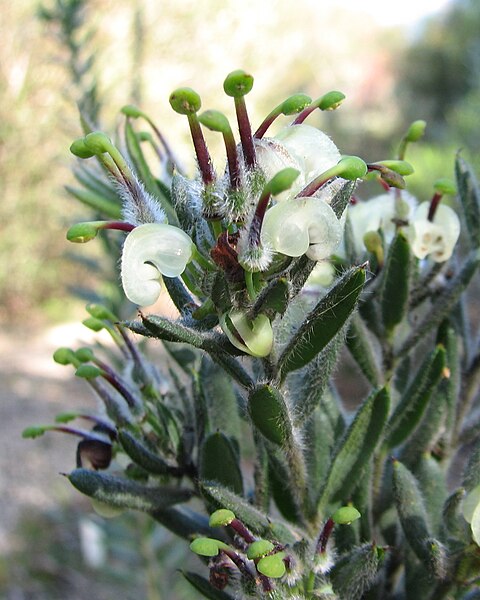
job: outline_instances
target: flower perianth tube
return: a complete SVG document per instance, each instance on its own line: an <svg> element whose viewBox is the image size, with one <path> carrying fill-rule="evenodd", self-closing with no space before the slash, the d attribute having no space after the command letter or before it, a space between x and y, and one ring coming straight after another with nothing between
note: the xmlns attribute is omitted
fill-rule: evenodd
<svg viewBox="0 0 480 600"><path fill-rule="evenodd" d="M123 248L121 274L123 287L126 295L132 302L142 306L149 306L157 300L161 290L161 279L160 274L169 277L177 277L183 273L193 254L193 243L190 237L179 228L165 224L152 223L143 225L136 228L127 236Z"/></svg>

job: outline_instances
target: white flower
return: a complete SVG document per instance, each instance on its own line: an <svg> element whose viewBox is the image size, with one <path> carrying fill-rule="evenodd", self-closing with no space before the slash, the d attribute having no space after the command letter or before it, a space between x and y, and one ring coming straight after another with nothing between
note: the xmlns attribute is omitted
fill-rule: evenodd
<svg viewBox="0 0 480 600"><path fill-rule="evenodd" d="M387 244L391 242L396 232L396 227L394 220L396 216L403 219L408 220L416 204L416 199L412 196L404 192L402 193L401 206L401 214L397 214L399 200L396 197L396 192L392 190L364 202L359 202L349 207L348 212L348 216L351 226L355 250L356 254L360 256L365 253L364 237L367 232L382 230L385 240Z"/></svg>
<svg viewBox="0 0 480 600"><path fill-rule="evenodd" d="M232 310L230 313L223 315L220 320L221 328L235 347L255 357L263 357L268 355L271 351L273 344L273 331L270 321L266 315L260 314L252 321L248 320L244 312L237 310Z"/></svg>
<svg viewBox="0 0 480 600"><path fill-rule="evenodd" d="M130 232L126 239L123 247L121 271L122 283L126 297L139 306L148 306L156 302L160 294L161 288L161 275L169 277L176 277L183 273L187 264L191 260L193 249L193 243L189 236L179 228L167 224L149 223L137 227Z"/></svg>
<svg viewBox="0 0 480 600"><path fill-rule="evenodd" d="M412 251L417 258L423 259L428 255L436 262L443 262L449 259L452 253L460 234L460 222L458 217L454 210L443 204L437 206L434 216L433 221L428 220L428 214L430 206L430 202L424 202L418 206L412 218L412 224L409 233L411 239Z"/></svg>
<svg viewBox="0 0 480 600"><path fill-rule="evenodd" d="M255 141L256 156L258 165L265 175L268 181L283 168L290 167L300 170L300 174L290 189L277 196L276 200L284 200L294 196L316 177L338 163L341 158L340 152L332 141L326 134L311 126L302 124L290 126L284 129L274 138L266 138Z"/></svg>
<svg viewBox="0 0 480 600"><path fill-rule="evenodd" d="M278 203L266 212L261 233L262 242L276 251L287 256L296 257L306 254L310 258L317 261L327 258L335 251L342 237L343 225L327 202L319 197L308 197L304 198L295 198Z"/></svg>

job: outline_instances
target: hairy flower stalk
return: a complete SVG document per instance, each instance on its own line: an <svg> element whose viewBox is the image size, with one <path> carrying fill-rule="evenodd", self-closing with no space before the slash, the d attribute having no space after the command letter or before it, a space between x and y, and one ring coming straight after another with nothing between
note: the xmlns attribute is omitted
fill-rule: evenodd
<svg viewBox="0 0 480 600"><path fill-rule="evenodd" d="M456 157L456 184L439 178L429 202L407 191L413 167L405 159L406 147L422 138L426 123L414 121L401 140L397 156L365 163L360 157L344 156L326 133L304 123L313 110L334 110L344 99L342 92L328 92L313 102L305 94L294 94L271 110L253 135L244 96L252 90L253 77L240 69L227 75L223 89L234 101L241 142L237 145L227 117L214 109L200 113L201 99L191 88L179 88L169 96L173 111L187 117L199 170L194 176L150 168L142 133L135 129L139 117L147 120L160 141L161 162L173 162L173 153L149 117L134 106L123 107L125 135L118 148L101 132L90 133L72 143L71 152L87 162L80 175L99 220L73 225L66 235L71 242L87 242L106 229L120 230L122 244L105 243L105 259L120 265L123 295L135 305L150 308L121 322L127 305L114 294L100 304L90 305L84 325L94 331L108 330L115 343L113 349L60 348L54 360L74 368L101 401L98 416L72 409L49 425L26 429L25 438L57 430L81 437L68 479L105 517L117 516L125 510L141 510L190 544L190 550L207 561L181 573L201 597L279 599L398 600L465 600L475 593L480 567L480 420L479 416L480 354L471 340L479 337L477 322L463 306L480 266L480 209L477 182L461 156ZM226 172L216 177L201 127L223 134L226 157ZM155 313L160 294L168 295L179 314L175 318ZM362 181L376 179L384 191L365 201ZM280 115L291 116L291 123L269 138L266 131ZM87 414L93 431L65 424ZM101 178L87 169L93 156L102 164ZM151 337L165 352L144 352ZM459 196L448 206L442 197L447 194Z"/></svg>

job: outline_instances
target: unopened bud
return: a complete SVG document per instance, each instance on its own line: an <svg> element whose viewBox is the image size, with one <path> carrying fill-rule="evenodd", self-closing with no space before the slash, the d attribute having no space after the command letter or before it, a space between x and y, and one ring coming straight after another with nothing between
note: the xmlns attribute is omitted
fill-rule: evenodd
<svg viewBox="0 0 480 600"><path fill-rule="evenodd" d="M109 137L105 133L98 131L87 134L84 139L86 148L91 151L95 155L104 153L109 152L113 145Z"/></svg>
<svg viewBox="0 0 480 600"><path fill-rule="evenodd" d="M85 243L92 240L96 237L104 222L84 222L82 223L78 223L70 227L67 232L66 237L68 241L75 243Z"/></svg>
<svg viewBox="0 0 480 600"><path fill-rule="evenodd" d="M296 114L300 112L310 104L312 100L308 95L300 93L293 95L289 97L282 103L281 108L281 113L286 116Z"/></svg>
<svg viewBox="0 0 480 600"><path fill-rule="evenodd" d="M340 105L346 97L342 92L336 91L331 91L322 96L322 97L319 101L318 106L320 110L334 110L340 106Z"/></svg>
<svg viewBox="0 0 480 600"><path fill-rule="evenodd" d="M360 518L361 516L360 512L356 508L352 506L343 506L336 511L332 516L332 520L337 524L349 524L354 521Z"/></svg>
<svg viewBox="0 0 480 600"><path fill-rule="evenodd" d="M434 186L435 191L443 195L450 195L454 196L458 192L454 182L447 178L443 178L435 181Z"/></svg>
<svg viewBox="0 0 480 600"><path fill-rule="evenodd" d="M286 571L286 567L283 559L284 559L286 555L285 552L281 552L261 558L257 564L257 570L264 575L271 578L280 578L284 575Z"/></svg>
<svg viewBox="0 0 480 600"><path fill-rule="evenodd" d="M217 556L221 549L230 549L230 547L222 542L213 538L199 537L192 541L190 545L190 549L195 553L201 556Z"/></svg>
<svg viewBox="0 0 480 600"><path fill-rule="evenodd" d="M266 540L258 540L249 545L247 552L247 556L250 560L261 558L265 556L273 550L274 550L274 545L270 541Z"/></svg>
<svg viewBox="0 0 480 600"><path fill-rule="evenodd" d="M198 118L201 124L213 131L224 133L228 133L231 129L227 117L219 111L213 110L208 110L200 114Z"/></svg>
<svg viewBox="0 0 480 600"><path fill-rule="evenodd" d="M91 361L94 357L93 351L89 348L85 347L79 349L75 351L75 356L80 362L85 363Z"/></svg>
<svg viewBox="0 0 480 600"><path fill-rule="evenodd" d="M215 527L226 526L228 525L236 518L234 513L230 510L226 509L219 509L210 515L209 524L211 527Z"/></svg>
<svg viewBox="0 0 480 600"><path fill-rule="evenodd" d="M416 120L410 125L405 135L404 139L408 142L416 142L421 139L424 135L426 127L426 121L422 120Z"/></svg>
<svg viewBox="0 0 480 600"><path fill-rule="evenodd" d="M67 348L59 348L54 352L53 357L54 361L59 364L63 365L67 365L76 362L75 354L71 349Z"/></svg>
<svg viewBox="0 0 480 600"><path fill-rule="evenodd" d="M126 105L121 108L120 112L126 116L129 117L134 118L138 118L142 116L143 116L143 112L137 107L133 105Z"/></svg>
<svg viewBox="0 0 480 600"><path fill-rule="evenodd" d="M353 180L361 178L365 176L368 169L366 164L361 158L354 156L343 156L337 165L338 170L337 174L344 179Z"/></svg>
<svg viewBox="0 0 480 600"><path fill-rule="evenodd" d="M102 370L93 365L81 364L77 369L75 373L76 376L82 378L89 380L90 379L94 379L102 374Z"/></svg>
<svg viewBox="0 0 480 600"><path fill-rule="evenodd" d="M226 94L231 97L241 97L249 93L253 86L254 80L253 76L242 70L235 70L228 75L225 80L223 86Z"/></svg>
<svg viewBox="0 0 480 600"><path fill-rule="evenodd" d="M411 175L414 171L413 166L409 162L402 160L382 160L372 164L373 167L379 167L379 170L382 170L381 167L385 167L391 170L400 175L405 176Z"/></svg>
<svg viewBox="0 0 480 600"><path fill-rule="evenodd" d="M80 158L84 159L93 157L94 153L86 146L84 138L78 138L71 144L70 148L70 152L74 155Z"/></svg>
<svg viewBox="0 0 480 600"><path fill-rule="evenodd" d="M187 115L195 113L199 111L201 107L201 99L197 92L196 92L191 88L185 87L183 88L178 88L171 93L169 100L170 104L174 111L180 114Z"/></svg>
<svg viewBox="0 0 480 600"><path fill-rule="evenodd" d="M289 167L288 167L278 172L266 185L264 189L264 193L266 192L271 194L272 196L276 196L289 189L300 174L299 170Z"/></svg>

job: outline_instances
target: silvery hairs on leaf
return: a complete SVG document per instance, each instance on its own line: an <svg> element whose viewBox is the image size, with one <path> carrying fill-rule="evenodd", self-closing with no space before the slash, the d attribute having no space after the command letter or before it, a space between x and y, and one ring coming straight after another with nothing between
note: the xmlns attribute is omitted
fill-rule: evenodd
<svg viewBox="0 0 480 600"><path fill-rule="evenodd" d="M128 180L124 179L118 180L114 180L123 204L122 211L122 215L125 221L136 226L148 223L163 223L166 219L165 214L158 200L146 190L143 184L137 177L132 170L132 178Z"/></svg>

